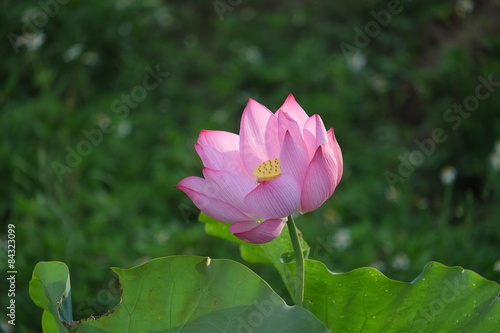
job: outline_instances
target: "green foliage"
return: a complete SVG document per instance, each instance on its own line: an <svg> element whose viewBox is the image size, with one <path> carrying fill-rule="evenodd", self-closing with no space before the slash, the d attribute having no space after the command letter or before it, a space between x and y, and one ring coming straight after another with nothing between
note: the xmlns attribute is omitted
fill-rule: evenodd
<svg viewBox="0 0 500 333"><path fill-rule="evenodd" d="M472 271L457 267L449 267L433 262L428 264L418 278L411 283L400 282L389 279L374 268L360 268L347 273L332 274L321 262L306 259L305 307L319 318L334 332L468 332L497 332L500 326L500 285L492 281L488 281Z"/></svg>
<svg viewBox="0 0 500 333"><path fill-rule="evenodd" d="M105 332L124 331L144 332L152 330L170 332L238 332L244 331L273 332L379 332L448 332L453 331L496 332L500 326L500 285L461 267L449 267L433 262L429 263L412 283L393 281L374 268L361 268L345 273L332 273L320 261L305 259L305 309L297 306L290 307L270 288L268 284L245 266L229 260L187 256L175 256L156 259L131 269L112 269L118 277L122 292L120 305L99 318L92 317L73 323L71 315L69 274L65 264L57 262L40 263L36 266L30 286L30 295L35 304L44 309L42 324L44 332ZM278 270L289 289L293 291L295 261L282 260L290 248L290 241L283 235L267 244L255 245L248 252L257 252ZM200 217L212 234L225 239L231 238L225 224L201 215Z"/></svg>
<svg viewBox="0 0 500 333"><path fill-rule="evenodd" d="M37 306L43 309L42 325L44 332L67 332L62 323L63 321L68 322L72 322L71 297L71 292L69 271L66 265L60 262L40 262L35 267L32 278L30 282L29 291L30 297Z"/></svg>
<svg viewBox="0 0 500 333"><path fill-rule="evenodd" d="M175 256L152 260L142 265L129 269L113 268L119 279L123 291L120 305L112 311L98 318L90 318L77 322L65 322L66 329L58 319L60 329L43 322L44 332L133 332L147 332L151 331L172 332L235 332L252 331L256 329L260 332L302 332L309 330L316 332L329 332L324 325L309 312L303 308L295 306L290 307L258 276L246 267L233 261L189 256ZM65 271L50 269L62 263L49 263L37 264L38 270L43 270L47 274L36 275L32 281L38 282L45 287L31 294L33 301L44 308L54 318L58 316L57 309L61 295L58 283L68 278L67 267Z"/></svg>
<svg viewBox="0 0 500 333"><path fill-rule="evenodd" d="M374 268L361 268L345 273L333 273L322 263L316 260L306 259L305 266L305 287L304 306L319 318L333 332L423 332L445 332L460 331L483 332L496 332L500 326L500 284L487 280L474 272L458 267L448 267L435 262L428 263L422 273L410 283L396 281L388 278ZM291 247L289 236L282 232L279 242L288 243L282 248L276 240L266 244L252 246L260 249L279 272L287 286L292 286L295 278L295 263L279 260ZM216 221L201 213L200 220L211 225L210 234L222 238L231 239L224 223Z"/></svg>
<svg viewBox="0 0 500 333"><path fill-rule="evenodd" d="M154 257L177 254L193 254L240 260L238 246L205 235L196 221L199 213L186 196L172 187L185 176L200 175L201 165L193 147L200 129L238 131L239 118L249 96L276 110L291 92L309 114L320 113L327 127L333 127L344 154L344 176L333 197L318 210L296 220L311 247L310 255L338 272L373 265L392 278L409 281L431 260L469 268L490 279L500 281L499 251L500 237L500 174L489 161L500 132L500 92L497 88L455 128L443 118L446 111L474 93L480 75L500 81L498 6L494 1L475 2L472 12L461 12L458 6L464 2L400 2L403 8L361 51L360 68L349 65L339 45L343 42L354 45L355 27L362 29L374 19L371 13L387 9L388 1L314 2L308 5L292 1L242 1L220 17L211 1L170 2L160 1L65 1L39 30L46 38L37 49L28 49L29 43L14 48L6 34L22 36L26 25L45 2L7 0L0 3L0 24L4 33L0 56L0 177L0 219L16 224L18 246L16 257L18 293L16 297L18 332L40 332L41 313L29 299L27 288L33 268L38 261L56 260L67 263L80 288L72 290L75 319L104 313L120 301L115 292L112 301L90 305L87 296L97 294L108 275L95 267L131 267ZM442 128L447 136L404 181L390 187L384 176L385 171L398 174L399 156L405 158L418 147L414 140L428 140L435 128ZM125 116L111 105L141 84L148 68L158 66L169 75ZM100 121L110 118L112 130L74 167L60 176L53 163L67 164L68 148L76 149L89 132L100 129ZM443 165L452 165L458 170L449 200L445 200L445 186L438 180ZM251 266L274 285L279 280L265 265ZM5 251L0 251L0 262L6 263Z"/></svg>

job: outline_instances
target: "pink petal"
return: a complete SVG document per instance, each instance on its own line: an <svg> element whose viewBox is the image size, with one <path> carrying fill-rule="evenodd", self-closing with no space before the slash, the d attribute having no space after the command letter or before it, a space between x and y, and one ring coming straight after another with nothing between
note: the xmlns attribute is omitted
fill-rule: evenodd
<svg viewBox="0 0 500 333"><path fill-rule="evenodd" d="M203 178L191 176L183 179L175 187L186 193L197 207L203 212L209 216L219 221L226 222L235 222L249 219L249 217L240 210L229 203L220 198L217 187Z"/></svg>
<svg viewBox="0 0 500 333"><path fill-rule="evenodd" d="M277 133L277 120L274 114L265 107L254 100L250 99L243 113L240 128L240 152L242 160L249 174L252 174L253 170L260 164L272 158L276 158L279 151L279 143L276 139Z"/></svg>
<svg viewBox="0 0 500 333"><path fill-rule="evenodd" d="M282 174L274 179L263 182L247 195L245 199L245 204L249 207L251 212L263 219L281 218L286 217L299 209L300 201L300 188L292 175Z"/></svg>
<svg viewBox="0 0 500 333"><path fill-rule="evenodd" d="M284 139L286 132L289 132L293 139L294 139L295 143L306 149L304 141L302 136L302 132L297 122L288 114L281 111L277 111L278 119L278 126L280 142L282 143Z"/></svg>
<svg viewBox="0 0 500 333"><path fill-rule="evenodd" d="M296 121L301 129L303 129L306 122L309 118L305 111L303 109L296 101L293 95L291 93L287 98L283 105L278 109L289 115Z"/></svg>
<svg viewBox="0 0 500 333"><path fill-rule="evenodd" d="M303 133L304 139L309 153L309 157L312 158L315 153L317 148L321 145L327 143L329 138L321 117L316 114L309 118L305 125Z"/></svg>
<svg viewBox="0 0 500 333"><path fill-rule="evenodd" d="M235 151L239 151L239 136L236 134L224 131L220 131L202 130L199 135L197 142L201 146L214 148L215 150L220 152Z"/></svg>
<svg viewBox="0 0 500 333"><path fill-rule="evenodd" d="M328 133L329 141L328 140L331 149L332 149L334 156L336 160L337 168L337 181L336 186L339 183L342 177L343 171L343 158L342 154L341 149L335 137L333 129L331 129L326 133Z"/></svg>
<svg viewBox="0 0 500 333"><path fill-rule="evenodd" d="M235 174L224 171L205 168L204 167L203 172L205 179L214 185L214 189L219 198L229 203L233 206L244 212L248 212L249 210L244 201L247 194L257 186L256 182ZM257 219L256 215L251 217Z"/></svg>
<svg viewBox="0 0 500 333"><path fill-rule="evenodd" d="M254 177L249 175L243 165L239 151L227 151L223 152L219 151L212 147L208 146L203 146L199 144L195 144L195 148L202 161L204 166L208 168L217 170L221 170L241 175L250 179L254 179Z"/></svg>
<svg viewBox="0 0 500 333"><path fill-rule="evenodd" d="M329 145L323 145L318 147L314 156L309 165L302 185L301 202L300 212L305 213L316 209L320 206L332 195L336 186L340 180L338 177L338 167L339 169L338 161Z"/></svg>
<svg viewBox="0 0 500 333"><path fill-rule="evenodd" d="M284 139L280 156L280 161L282 173L292 175L298 184L302 184L304 176L308 166L309 162L309 158L307 152L299 145L295 141L292 137L290 133L287 131Z"/></svg>
<svg viewBox="0 0 500 333"><path fill-rule="evenodd" d="M230 231L236 236L244 241L256 244L260 244L269 242L273 240L279 236L284 226L285 221L281 219L269 219L262 222L251 221L247 221L234 223L230 225Z"/></svg>

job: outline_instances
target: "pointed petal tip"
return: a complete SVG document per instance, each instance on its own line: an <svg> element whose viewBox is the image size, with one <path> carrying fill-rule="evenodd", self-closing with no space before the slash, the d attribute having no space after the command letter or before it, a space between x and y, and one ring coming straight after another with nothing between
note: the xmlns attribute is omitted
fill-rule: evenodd
<svg viewBox="0 0 500 333"><path fill-rule="evenodd" d="M254 99L252 98L248 98L247 105L247 106L252 105L262 105Z"/></svg>
<svg viewBox="0 0 500 333"><path fill-rule="evenodd" d="M190 177L186 177L179 181L174 187L178 189L186 188L190 188L192 187L186 184L187 183L194 181L198 181L198 177L199 178L201 177L193 176L188 176Z"/></svg>
<svg viewBox="0 0 500 333"><path fill-rule="evenodd" d="M287 97L284 103L283 104L284 106L290 104L297 104L298 106L298 103L295 98L293 94L290 93Z"/></svg>
<svg viewBox="0 0 500 333"><path fill-rule="evenodd" d="M279 109L280 110L285 113L289 114L295 121L297 121L301 129L302 129L305 123L309 118L307 114L304 110L296 100L293 94L289 94L287 98Z"/></svg>
<svg viewBox="0 0 500 333"><path fill-rule="evenodd" d="M204 142L206 141L206 137L208 134L209 130L203 129L202 129L199 134L197 139L197 143L195 144L199 144L200 142Z"/></svg>

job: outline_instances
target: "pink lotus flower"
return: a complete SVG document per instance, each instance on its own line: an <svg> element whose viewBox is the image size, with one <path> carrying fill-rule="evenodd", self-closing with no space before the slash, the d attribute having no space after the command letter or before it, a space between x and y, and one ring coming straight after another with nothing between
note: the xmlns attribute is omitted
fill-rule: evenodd
<svg viewBox="0 0 500 333"><path fill-rule="evenodd" d="M264 106L250 99L243 113L239 135L230 132L202 130L195 147L204 165L203 178L191 176L180 181L176 187L185 192L199 209L209 216L219 221L231 223L229 231L244 241L257 244L269 242L279 236L288 216L297 211L304 213L317 209L332 195L341 178L343 165L341 151L334 135L333 128L327 131L319 115L308 116L296 101L290 94L279 110L274 114Z"/></svg>

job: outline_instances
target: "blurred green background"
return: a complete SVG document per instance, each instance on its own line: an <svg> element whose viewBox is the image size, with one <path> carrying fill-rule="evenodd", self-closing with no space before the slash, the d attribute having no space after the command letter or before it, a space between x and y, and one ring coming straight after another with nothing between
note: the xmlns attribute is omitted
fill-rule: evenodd
<svg viewBox="0 0 500 333"><path fill-rule="evenodd" d="M104 1L58 0L26 1L0 0L0 16L3 35L0 51L1 161L1 246L6 249L7 222L16 224L17 307L17 332L40 332L41 311L29 299L28 284L37 261L62 260L70 267L75 319L103 313L117 303L117 288L109 266L130 267L159 256L189 254L240 260L237 246L206 235L197 218L198 212L186 196L173 186L188 175L201 175L201 163L193 147L201 128L238 132L240 117L248 98L256 99L274 112L291 92L309 115L319 113L327 127L333 127L344 154L344 176L333 197L319 209L296 220L311 248L311 256L325 262L332 271L345 271L364 266L375 266L391 278L412 281L430 259L471 269L489 279L500 281L500 6L499 0L423 2L407 1L196 1ZM282 287L271 267L249 265L278 289ZM2 296L2 330L8 332L5 315L6 297ZM1 250L0 267L6 272L6 251ZM486 88L478 76L491 83ZM156 81L147 76L156 71ZM438 141L432 135L442 130Z"/></svg>

